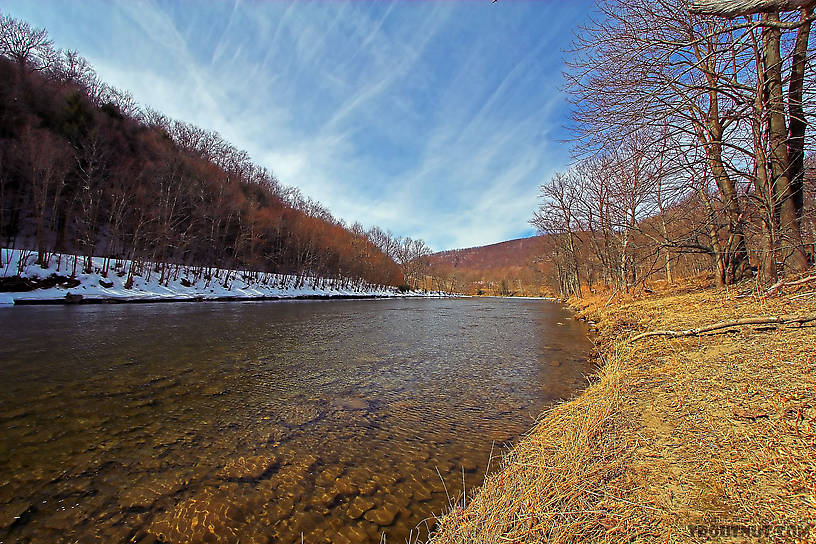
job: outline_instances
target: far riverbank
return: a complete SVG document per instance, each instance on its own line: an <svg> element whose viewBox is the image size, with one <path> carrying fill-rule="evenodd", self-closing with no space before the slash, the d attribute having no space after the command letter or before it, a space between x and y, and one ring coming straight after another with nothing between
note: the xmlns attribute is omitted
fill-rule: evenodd
<svg viewBox="0 0 816 544"><path fill-rule="evenodd" d="M437 298L453 296L443 292L421 291L403 291L395 287L342 278L326 278L176 265L172 265L160 273L148 263L141 263L139 274L132 274L130 261L94 257L90 271L84 270L82 259L72 255L52 254L44 266L35 263L36 251L2 249L0 264L0 305L131 303L222 301L261 301L284 300L401 298Z"/></svg>

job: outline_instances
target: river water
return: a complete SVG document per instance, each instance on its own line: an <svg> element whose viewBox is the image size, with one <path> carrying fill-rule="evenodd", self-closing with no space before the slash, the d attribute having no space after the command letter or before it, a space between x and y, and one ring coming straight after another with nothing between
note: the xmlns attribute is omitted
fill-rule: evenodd
<svg viewBox="0 0 816 544"><path fill-rule="evenodd" d="M256 542L361 543L424 538L434 518L462 494L482 482L489 458L531 428L537 415L558 399L568 397L582 387L590 370L585 328L556 304L535 300L481 299L440 299L112 305L5 308L0 315L0 542Z"/></svg>

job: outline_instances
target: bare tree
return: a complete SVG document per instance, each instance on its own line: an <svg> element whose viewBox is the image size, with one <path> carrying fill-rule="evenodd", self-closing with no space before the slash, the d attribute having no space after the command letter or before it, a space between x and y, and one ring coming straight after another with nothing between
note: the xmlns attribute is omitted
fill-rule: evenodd
<svg viewBox="0 0 816 544"><path fill-rule="evenodd" d="M79 183L75 194L76 210L75 222L77 239L85 257L85 272L91 272L92 260L97 243L98 232L100 225L99 216L103 209L109 165L109 149L106 145L105 136L99 128L95 127L86 138L79 141L74 147L75 170Z"/></svg>
<svg viewBox="0 0 816 544"><path fill-rule="evenodd" d="M46 267L48 250L46 238L49 221L53 221L53 208L50 203L60 201L60 195L64 186L68 154L65 143L44 130L27 127L23 134L21 144L25 154L29 177L31 181L31 202L36 228L36 242L38 253L37 263Z"/></svg>
<svg viewBox="0 0 816 544"><path fill-rule="evenodd" d="M568 174L555 173L549 184L541 185L540 196L544 201L531 222L541 233L555 237L555 250L553 257L557 272L560 292L563 297L581 296L581 281L578 262L578 235L579 227L576 216L576 207L580 199L577 186Z"/></svg>
<svg viewBox="0 0 816 544"><path fill-rule="evenodd" d="M15 19L8 15L1 15L0 20L0 54L12 60L17 63L21 71L26 69L39 70L47 67L49 63L43 61L50 58L53 51L53 43L50 39L45 29L31 27L27 22Z"/></svg>
<svg viewBox="0 0 816 544"><path fill-rule="evenodd" d="M750 229L748 204L758 203L762 210L762 249L756 252L765 281L774 278L776 257L781 257L786 272L795 273L808 267L803 245L802 226L806 104L809 39L813 2L730 2L715 0L696 2L691 14L684 0L609 0L600 3L603 19L587 28L577 38L574 63L568 77L576 105L574 117L579 153L616 149L630 134L656 128L675 145L672 155L678 158L703 150L705 163L694 165L695 186L710 212L719 214L710 223L725 219L725 230L717 226L708 230L718 256L718 280L728 284L751 274L746 234ZM704 3L710 13L746 16L739 21L699 14ZM781 17L776 9L798 9L800 14ZM716 184L716 191L707 189L708 177ZM749 13L748 8L765 12L761 17ZM797 31L794 37L782 35L787 30Z"/></svg>
<svg viewBox="0 0 816 544"><path fill-rule="evenodd" d="M427 257L431 254L430 249L423 240L406 237L401 239L396 240L395 255L395 261L402 268L404 283L413 287L418 285L417 280L423 277L428 265Z"/></svg>

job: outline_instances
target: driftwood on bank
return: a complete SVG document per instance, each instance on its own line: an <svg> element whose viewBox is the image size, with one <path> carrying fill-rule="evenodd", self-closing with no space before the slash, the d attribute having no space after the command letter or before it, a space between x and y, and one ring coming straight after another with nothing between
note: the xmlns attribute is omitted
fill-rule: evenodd
<svg viewBox="0 0 816 544"><path fill-rule="evenodd" d="M797 10L814 6L816 0L692 0L689 10L693 13L726 17L735 17L744 15Z"/></svg>
<svg viewBox="0 0 816 544"><path fill-rule="evenodd" d="M766 294L770 294L785 287L789 287L796 286L811 282L816 281L816 276L810 276L794 281L790 281L786 282L783 280L781 280L770 287L766 290Z"/></svg>
<svg viewBox="0 0 816 544"><path fill-rule="evenodd" d="M696 328L679 331L667 330L658 330L641 333L631 338L629 342L634 342L643 338L655 336L664 336L673 338L695 336L704 333L729 328L746 325L763 325L772 324L777 325L793 323L803 324L809 322L816 321L816 313L808 313L810 314L771 316L762 316L728 320Z"/></svg>

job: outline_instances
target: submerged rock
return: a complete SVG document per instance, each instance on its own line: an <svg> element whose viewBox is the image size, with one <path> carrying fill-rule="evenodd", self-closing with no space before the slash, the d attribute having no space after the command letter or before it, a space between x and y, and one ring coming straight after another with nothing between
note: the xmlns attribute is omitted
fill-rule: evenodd
<svg viewBox="0 0 816 544"><path fill-rule="evenodd" d="M222 384L213 384L205 387L202 391L202 395L214 397L226 395L230 392L229 388Z"/></svg>
<svg viewBox="0 0 816 544"><path fill-rule="evenodd" d="M139 480L132 485L124 487L121 491L119 497L120 505L124 508L148 508L161 497L172 495L190 483L185 475L173 473L159 473L154 476L148 476Z"/></svg>
<svg viewBox="0 0 816 544"><path fill-rule="evenodd" d="M223 468L217 474L220 478L228 480L255 480L259 479L273 468L276 463L276 459L270 455L259 455L250 457L240 457L231 461Z"/></svg>
<svg viewBox="0 0 816 544"><path fill-rule="evenodd" d="M286 522L287 525L291 533L298 535L301 533L310 533L323 522L324 516L314 511L295 511Z"/></svg>
<svg viewBox="0 0 816 544"><path fill-rule="evenodd" d="M284 428L274 425L270 425L264 420L265 427L261 429L257 442L261 444L271 444L273 445L278 444L287 436L287 432Z"/></svg>
<svg viewBox="0 0 816 544"><path fill-rule="evenodd" d="M164 542L236 542L240 539L238 529L245 519L245 512L241 507L233 502L234 491L206 488L200 494L181 502L173 510L158 514L148 528L148 532Z"/></svg>
<svg viewBox="0 0 816 544"><path fill-rule="evenodd" d="M378 483L374 481L372 472L368 469L360 467L353 467L346 472L343 478L351 482L359 489L359 493L363 495L373 495L379 488Z"/></svg>
<svg viewBox="0 0 816 544"><path fill-rule="evenodd" d="M10 503L0 505L0 529L4 529L11 526L13 524L24 515L27 510L33 506L25 501L14 501Z"/></svg>
<svg viewBox="0 0 816 544"><path fill-rule="evenodd" d="M351 397L347 398L343 398L335 400L334 404L338 409L351 411L358 410L367 410L370 404L369 401L363 398L355 397Z"/></svg>
<svg viewBox="0 0 816 544"><path fill-rule="evenodd" d="M413 498L419 502L423 502L431 500L432 496L432 491L427 487L423 484L418 484L413 487Z"/></svg>
<svg viewBox="0 0 816 544"><path fill-rule="evenodd" d="M90 510L84 506L76 504L64 506L59 507L45 518L43 522L43 526L54 530L67 532L72 530L83 522L88 520L91 514Z"/></svg>
<svg viewBox="0 0 816 544"><path fill-rule="evenodd" d="M316 484L323 486L327 486L333 484L343 472L344 468L338 465L332 465L327 468L319 474L315 480Z"/></svg>
<svg viewBox="0 0 816 544"><path fill-rule="evenodd" d="M332 489L339 493L339 494L349 496L358 494L360 490L350 478L344 476L338 478L335 482Z"/></svg>
<svg viewBox="0 0 816 544"><path fill-rule="evenodd" d="M476 471L478 467L477 463L473 459L466 457L462 459L460 463L463 470L468 473L471 473Z"/></svg>
<svg viewBox="0 0 816 544"><path fill-rule="evenodd" d="M292 405L280 415L283 422L291 427L299 427L317 420L321 418L323 414L317 406L306 404L301 404L299 405Z"/></svg>
<svg viewBox="0 0 816 544"><path fill-rule="evenodd" d="M329 508L334 505L338 498L339 494L330 490L317 493L312 497L310 501L312 505L317 506L321 506L327 508Z"/></svg>
<svg viewBox="0 0 816 544"><path fill-rule="evenodd" d="M340 529L337 534L333 536L333 544L359 544L369 542L369 536L366 530L362 527L358 525L349 525Z"/></svg>
<svg viewBox="0 0 816 544"><path fill-rule="evenodd" d="M364 519L365 519L382 527L386 527L393 524L400 510L399 506L394 504L385 503L378 508L367 511L364 515Z"/></svg>
<svg viewBox="0 0 816 544"><path fill-rule="evenodd" d="M376 503L370 498L357 496L350 504L347 509L347 515L354 520L358 519L371 509L373 509Z"/></svg>
<svg viewBox="0 0 816 544"><path fill-rule="evenodd" d="M295 504L295 500L290 497L285 497L283 498L277 498L270 503L266 508L267 514L272 521L272 526L276 521L288 518L293 512Z"/></svg>

